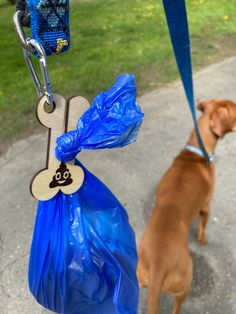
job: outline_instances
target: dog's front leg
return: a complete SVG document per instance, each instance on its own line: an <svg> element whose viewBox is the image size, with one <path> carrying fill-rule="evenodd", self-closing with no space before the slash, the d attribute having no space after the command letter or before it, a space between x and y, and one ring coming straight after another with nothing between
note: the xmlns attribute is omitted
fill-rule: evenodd
<svg viewBox="0 0 236 314"><path fill-rule="evenodd" d="M201 245L205 245L207 242L207 238L205 233L205 229L208 221L209 215L209 206L208 206L203 209L205 210L200 211L199 216L200 214L199 221L198 236L198 240Z"/></svg>

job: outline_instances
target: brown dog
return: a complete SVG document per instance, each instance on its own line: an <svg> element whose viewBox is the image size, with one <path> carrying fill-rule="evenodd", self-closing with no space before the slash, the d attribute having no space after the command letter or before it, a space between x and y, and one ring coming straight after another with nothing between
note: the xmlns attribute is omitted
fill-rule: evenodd
<svg viewBox="0 0 236 314"><path fill-rule="evenodd" d="M173 295L176 299L176 303L172 314L178 314L180 310L181 305L187 297L192 281L192 259L189 252L188 243L188 235L190 226L194 218L198 215L200 216L198 236L198 241L202 244L206 243L205 227L207 223L209 212L209 205L212 195L214 187L214 164L206 161L198 152L194 152L189 149L183 149L176 158L172 165L162 178L157 189L157 194L156 203L146 229L141 239L139 246L139 261L137 270L140 286L148 288L148 314L157 314L160 310L160 293L163 292ZM211 101L199 103L198 107L203 113L198 121L199 128L203 141L208 152L213 152L215 148L218 138L223 138L226 133L232 131L236 131L236 104L230 101L224 100L211 100ZM191 148L198 147L197 140L193 131L187 144Z"/></svg>

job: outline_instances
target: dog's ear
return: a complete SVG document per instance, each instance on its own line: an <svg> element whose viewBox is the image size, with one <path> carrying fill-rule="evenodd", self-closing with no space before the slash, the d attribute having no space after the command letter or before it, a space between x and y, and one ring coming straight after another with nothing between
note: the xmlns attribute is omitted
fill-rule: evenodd
<svg viewBox="0 0 236 314"><path fill-rule="evenodd" d="M213 132L214 133L219 137L222 139L226 133L232 131L232 127L230 117L229 111L227 107L220 107L213 111L210 117L210 127Z"/></svg>
<svg viewBox="0 0 236 314"><path fill-rule="evenodd" d="M204 112L204 111L206 107L207 102L201 101L203 102L199 102L197 105L197 109L202 112Z"/></svg>

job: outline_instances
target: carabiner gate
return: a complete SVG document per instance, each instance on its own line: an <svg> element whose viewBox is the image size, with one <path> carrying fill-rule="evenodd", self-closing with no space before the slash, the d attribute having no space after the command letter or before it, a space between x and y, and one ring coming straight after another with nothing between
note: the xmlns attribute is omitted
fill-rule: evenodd
<svg viewBox="0 0 236 314"><path fill-rule="evenodd" d="M18 11L14 14L13 19L14 25L22 46L23 48L23 54L29 71L33 79L34 83L36 87L38 98L45 94L47 101L49 105L53 105L53 101L54 102L50 79L48 70L46 54L44 49L40 43L35 40L31 38L26 38L21 22L23 11ZM31 56L34 52L38 55L41 72L43 80L43 88L34 67Z"/></svg>

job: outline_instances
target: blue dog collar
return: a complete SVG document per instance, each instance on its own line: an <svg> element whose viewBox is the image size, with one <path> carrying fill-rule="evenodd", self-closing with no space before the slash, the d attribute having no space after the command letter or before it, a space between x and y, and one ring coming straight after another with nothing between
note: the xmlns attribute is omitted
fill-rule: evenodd
<svg viewBox="0 0 236 314"><path fill-rule="evenodd" d="M205 158L205 156L201 149L197 147L187 144L185 147L185 150L189 151L198 155ZM216 155L212 152L213 153L208 153L209 159L210 162L214 162L215 156Z"/></svg>
<svg viewBox="0 0 236 314"><path fill-rule="evenodd" d="M65 51L69 49L70 45L69 20L69 0L27 0L30 15L30 19L31 37L41 44L45 51L47 56L54 54L58 54Z"/></svg>

